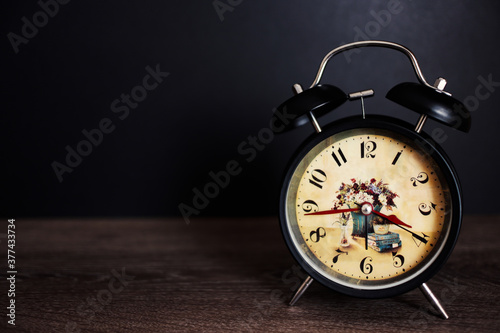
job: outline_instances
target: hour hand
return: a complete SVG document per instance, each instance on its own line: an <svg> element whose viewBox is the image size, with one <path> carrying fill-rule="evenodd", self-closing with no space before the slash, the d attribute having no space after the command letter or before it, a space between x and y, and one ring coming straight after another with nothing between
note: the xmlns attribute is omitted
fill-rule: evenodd
<svg viewBox="0 0 500 333"><path fill-rule="evenodd" d="M375 211L372 212L388 220L400 228L410 233L413 237L422 242L425 244L427 243L427 240L425 239L426 235L423 237L405 228L404 226L411 228L411 227L400 220L394 215L392 215L388 216L379 212Z"/></svg>
<svg viewBox="0 0 500 333"><path fill-rule="evenodd" d="M411 228L411 226L407 224L400 220L397 216L393 215L388 216L375 210L372 204L367 202L361 204L359 203L354 203L359 206L361 211L364 215L369 215L373 213L384 218L388 220L392 223L401 226L405 226Z"/></svg>
<svg viewBox="0 0 500 333"><path fill-rule="evenodd" d="M340 209L336 210L332 209L333 210L320 211L311 213L303 214L306 215L326 215L342 213L348 212L352 212L359 211L359 208L351 208L349 209Z"/></svg>
<svg viewBox="0 0 500 333"><path fill-rule="evenodd" d="M386 219L390 221L391 223L411 228L411 226L407 224L402 221L395 215L386 215L375 210L373 210L373 213Z"/></svg>

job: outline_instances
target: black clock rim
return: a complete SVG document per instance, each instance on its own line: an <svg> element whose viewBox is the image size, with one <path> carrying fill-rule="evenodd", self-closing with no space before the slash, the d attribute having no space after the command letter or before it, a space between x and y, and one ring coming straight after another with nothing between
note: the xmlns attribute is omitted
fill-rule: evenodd
<svg viewBox="0 0 500 333"><path fill-rule="evenodd" d="M414 126L399 119L378 115L372 115L362 119L358 116L345 118L325 126L321 133L311 135L296 151L287 168L280 194L280 202L279 215L281 231L288 248L296 262L315 280L329 288L346 295L362 298L381 298L397 296L417 288L430 279L443 267L451 254L458 238L462 221L463 210L461 186L453 165L443 149L424 131L419 134L414 131ZM452 203L452 219L448 239L435 260L427 269L408 281L393 287L374 290L357 289L338 284L318 273L303 259L293 243L287 227L286 214L286 197L290 180L297 166L310 149L323 140L334 134L344 131L359 128L373 128L390 130L396 133L404 135L411 139L418 140L420 144L425 146L440 168L449 186Z"/></svg>

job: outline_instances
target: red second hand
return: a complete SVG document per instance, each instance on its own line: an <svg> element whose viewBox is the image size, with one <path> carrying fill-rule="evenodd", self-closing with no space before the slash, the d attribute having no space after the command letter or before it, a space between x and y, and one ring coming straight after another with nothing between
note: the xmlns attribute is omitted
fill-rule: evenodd
<svg viewBox="0 0 500 333"><path fill-rule="evenodd" d="M353 208L349 209L331 210L322 211L311 213L303 214L306 215L322 215L335 214L339 213L350 212L359 211L359 208Z"/></svg>

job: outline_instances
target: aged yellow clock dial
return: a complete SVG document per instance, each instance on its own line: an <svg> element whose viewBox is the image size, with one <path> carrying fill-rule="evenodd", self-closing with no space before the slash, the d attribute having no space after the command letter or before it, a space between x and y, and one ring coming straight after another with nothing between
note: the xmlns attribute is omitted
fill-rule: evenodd
<svg viewBox="0 0 500 333"><path fill-rule="evenodd" d="M286 217L292 242L304 261L324 278L344 286L366 290L398 286L420 274L436 260L446 243L452 220L452 202L448 183L433 155L433 151L427 151L422 144L406 136L387 129L371 128L345 130L330 136L316 144L302 158L291 175L286 194ZM372 211L364 215L361 210L363 204Z"/></svg>

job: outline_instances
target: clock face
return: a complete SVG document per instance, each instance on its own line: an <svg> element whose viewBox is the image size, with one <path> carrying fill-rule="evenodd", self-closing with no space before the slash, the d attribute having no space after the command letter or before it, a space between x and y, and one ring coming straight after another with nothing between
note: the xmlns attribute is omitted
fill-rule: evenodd
<svg viewBox="0 0 500 333"><path fill-rule="evenodd" d="M410 285L415 288L415 282L424 279L442 263L450 253L458 233L456 201L454 193L458 191L444 159L434 149L424 145L417 135L375 126L366 128L353 128L322 135L321 139L304 149L292 167L283 193L285 222L284 233L294 254L310 274L335 289L346 292L353 289L361 292L360 296L381 296L380 290L392 290L392 294L404 292Z"/></svg>

